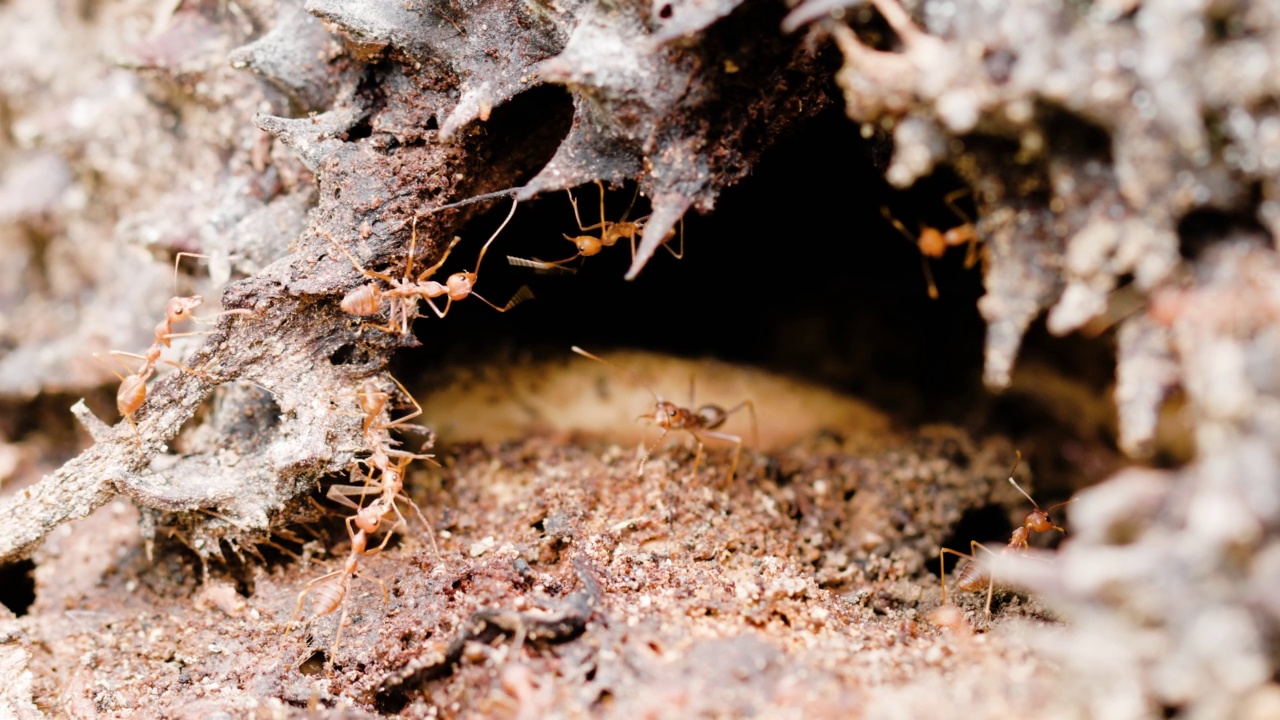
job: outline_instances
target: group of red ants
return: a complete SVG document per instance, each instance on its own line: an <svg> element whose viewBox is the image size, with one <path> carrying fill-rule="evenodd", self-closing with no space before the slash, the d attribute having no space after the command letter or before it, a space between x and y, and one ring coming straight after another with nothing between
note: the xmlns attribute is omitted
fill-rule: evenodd
<svg viewBox="0 0 1280 720"><path fill-rule="evenodd" d="M346 520L351 548L341 568L309 581L299 594L287 627L292 627L302 613L308 595L312 598L310 621L342 609L330 657L336 652L348 614L346 598L352 580L360 577L379 584L385 601L389 598L383 581L359 572L360 559L384 550L395 531L408 523L396 502L409 506L426 527L431 544L435 548L434 534L421 510L404 491L406 467L416 459L434 462L433 455L404 450L391 434L412 428L430 434L427 429L410 423L423 411L404 386L392 378L399 396L407 399L414 410L393 420L388 411L397 397L370 378L354 396L361 419L362 458L352 461L349 484L331 485L325 497L354 511ZM519 203L513 202L510 213L481 249L474 270L453 273L442 284L432 279L461 239L455 237L435 264L414 275L417 234L415 217L407 261L402 277L365 269L347 248L329 239L369 281L345 294L340 307L351 316L368 317L381 313L387 300L387 323L364 327L408 335L422 299L440 319L447 315L453 303L473 295L502 313L533 297L528 287L521 287L505 305L496 305L474 292L479 267L488 248L511 220ZM654 396L654 409L642 417L660 428L661 436L643 451L636 474L641 475L651 452L673 431L687 431L697 445L693 469L695 475L702 456L704 437L735 444L729 482L735 477L744 438L718 430L731 415L744 408L750 413L753 435L757 434L754 407L747 399L728 409L710 403L694 408L692 385L688 408L664 399L636 374L575 346L575 353L630 375ZM113 350L106 356L129 372L126 376L111 368L122 381L117 393L117 409L138 434L133 416L146 401L147 385L160 361L199 375L204 372L160 357L173 338L202 333L174 333L174 324L197 320L192 312L203 303L201 296L173 296L166 305L164 319L155 327L153 344L141 355ZM572 191L568 194L581 235L564 237L577 247L574 256L552 261L507 256L510 264L545 272L575 272L574 262L593 256L623 239L629 240L634 258L636 238L642 233L647 216L627 221L636 198L618 221L606 220L603 183L596 181L600 194L600 222L584 227ZM977 235L971 222L944 232L924 226L916 239L886 211L888 221L917 245L922 253L931 297L938 296L928 266L928 258L940 258L949 247L969 244L966 266L977 260ZM977 560L978 549L994 553L974 540L968 554L944 547L939 553L943 582L942 605L947 603L944 558L948 553L968 560L956 583L968 592L987 591L986 617L989 621L994 583L989 569ZM1049 511L1044 510L1014 481L1012 469L1008 481L1034 505L1012 536L1004 551L1026 551L1031 532L1065 531L1050 520ZM677 259L683 256L683 222L679 251L668 246L676 231L670 231L662 243ZM122 363L120 356L143 361L136 371ZM204 256L183 252L175 258L175 287L180 258ZM230 310L220 314L253 314L248 310ZM954 193L945 199L953 210ZM434 301L446 297L443 310ZM377 546L372 538L385 530Z"/></svg>

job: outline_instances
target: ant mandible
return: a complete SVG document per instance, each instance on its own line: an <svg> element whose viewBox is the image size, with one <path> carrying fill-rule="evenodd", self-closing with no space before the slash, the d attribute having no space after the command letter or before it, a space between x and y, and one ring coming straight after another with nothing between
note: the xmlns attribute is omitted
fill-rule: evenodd
<svg viewBox="0 0 1280 720"><path fill-rule="evenodd" d="M611 363L574 345L570 350L584 357L629 374L655 398L654 410L638 418L649 420L662 429L661 437L645 450L637 470L637 476L641 475L652 450L673 430L680 430L690 433L697 445L693 469L696 475L703 451L702 436L728 441L736 445L728 481L732 482L738 465L743 442L742 437L718 431L730 416L745 407L750 414L754 444L758 445L758 428L752 400L744 400L727 410L715 404L705 404L694 410L679 406L662 398L633 371ZM694 405L694 387L691 379L690 394L690 408Z"/></svg>
<svg viewBox="0 0 1280 720"><path fill-rule="evenodd" d="M989 623L995 581L990 569L983 566L976 556L978 548L995 557L997 553L977 541L971 541L971 552L967 554L947 548L941 548L939 552L940 574L942 581L942 605L947 605L947 592L944 556L950 554L969 560L961 569L957 582L959 588L967 592L979 592L985 587L987 592L984 616L984 629ZM1018 485L1013 476L1020 463L1021 455L1018 451L1014 464L1009 473L1008 482L1033 504L1033 509L1025 514L1022 525L1014 530L1008 543L1001 552L1026 551L1029 547L1029 539L1032 532L1041 533L1056 531L1066 533L1064 528L1053 523L1049 512L1075 501L1073 499L1059 503L1046 510L1041 509L1032 497Z"/></svg>

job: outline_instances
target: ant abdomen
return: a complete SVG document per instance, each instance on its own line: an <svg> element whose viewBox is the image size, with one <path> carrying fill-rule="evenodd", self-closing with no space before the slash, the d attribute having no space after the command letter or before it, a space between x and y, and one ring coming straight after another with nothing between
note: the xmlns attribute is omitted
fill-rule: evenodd
<svg viewBox="0 0 1280 720"><path fill-rule="evenodd" d="M345 584L339 578L322 584L313 591L313 609L312 618L318 618L330 614L339 608L346 594Z"/></svg>
<svg viewBox="0 0 1280 720"><path fill-rule="evenodd" d="M138 410L145 401L147 392L146 383L147 378L140 375L128 375L120 384L117 394L117 404L120 414L124 417L130 417Z"/></svg>
<svg viewBox="0 0 1280 720"><path fill-rule="evenodd" d="M967 592L977 592L985 589L990 581L989 575L982 568L977 562L969 561L962 569L956 584L962 589Z"/></svg>
<svg viewBox="0 0 1280 720"><path fill-rule="evenodd" d="M341 309L348 314L362 317L377 314L380 310L381 293L375 284L370 283L350 291L341 302Z"/></svg>

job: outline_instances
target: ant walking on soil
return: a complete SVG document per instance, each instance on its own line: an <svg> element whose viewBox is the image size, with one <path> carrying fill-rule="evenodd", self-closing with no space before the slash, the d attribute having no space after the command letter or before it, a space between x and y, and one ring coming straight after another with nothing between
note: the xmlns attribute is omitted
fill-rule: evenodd
<svg viewBox="0 0 1280 720"><path fill-rule="evenodd" d="M351 549L342 568L309 581L299 595L292 614L286 625L286 630L292 626L302 611L306 597L314 592L312 620L332 613L341 606L342 610L329 658L334 657L339 646L343 628L349 613L346 598L352 578L361 578L378 584L381 588L385 605L389 598L385 584L381 579L361 573L358 568L360 558L380 552L391 538L389 532L379 547L371 549L367 547L369 534L363 528L357 529L358 515L347 518L346 523L351 542Z"/></svg>
<svg viewBox="0 0 1280 720"><path fill-rule="evenodd" d="M740 436L725 433L717 430L733 414L745 407L751 416L753 443L758 445L758 428L752 400L744 400L727 410L715 404L705 404L694 410L679 406L662 398L633 371L613 364L574 345L570 350L584 357L629 374L652 394L656 402L653 411L639 418L650 420L663 430L659 439L645 450L637 470L637 476L641 475L652 450L673 430L683 430L693 437L697 446L692 473L696 474L703 452L702 436L706 436L735 443L734 455L728 481L732 482L738 465L743 442ZM690 407L694 406L694 387L691 379L690 390Z"/></svg>
<svg viewBox="0 0 1280 720"><path fill-rule="evenodd" d="M580 258L590 257L599 253L606 247L611 247L624 238L629 240L633 261L636 253L636 238L642 234L648 215L629 221L627 217L633 208L639 193L638 185L631 201L618 222L607 220L604 200L605 192L603 183L597 179L600 201L600 222L589 226L582 225L577 201L571 190L567 190L579 231L585 233L599 228L600 237L585 234L578 236L564 235L565 239L575 244L578 253L562 260L550 261L523 258L507 255L508 262L512 265L531 268L545 272L549 271L576 272L566 264ZM660 245L678 259L683 258L683 219L680 221L680 251L672 249L667 243L676 234L673 229Z"/></svg>
<svg viewBox="0 0 1280 720"><path fill-rule="evenodd" d="M913 236L901 222L891 214L888 208L882 208L882 213L886 219L919 249L924 273L928 286L928 292L931 299L938 299L939 293L931 271L930 259L941 259L949 248L968 244L964 265L967 270L976 264L978 257L977 245L979 240L975 226L966 214L955 204L955 200L970 191L962 188L947 194L943 199L946 204L956 216L964 220L963 224L944 231L928 226L922 225L918 236Z"/></svg>
<svg viewBox="0 0 1280 720"><path fill-rule="evenodd" d="M989 625L995 580L989 568L983 566L976 556L978 548L995 557L997 553L979 542L971 541L971 552L967 554L947 548L941 548L939 552L940 574L942 581L942 605L947 606L947 592L944 556L950 554L969 560L961 569L957 582L959 589L969 592L979 592L985 587L987 594L984 615L984 628ZM1023 524L1015 529L1003 553L1014 551L1025 553L1029 548L1029 537L1032 532L1043 533L1053 531L1066 533L1064 528L1053 523L1050 517L1050 512L1075 500L1069 500L1055 505L1046 510L1041 509L1032 497L1021 488L1013 478L1021 459L1020 451L1009 473L1008 481L1034 506L1024 517Z"/></svg>
<svg viewBox="0 0 1280 720"><path fill-rule="evenodd" d="M505 228L515 214L518 202L514 201L509 214L480 250L474 270L451 274L443 284L429 279L441 268L461 238L455 237L437 262L414 277L413 273L416 245L416 216L414 219L409 254L402 279L364 268L349 250L332 238L331 242L346 255L356 269L372 280L380 280L391 287L384 289L376 282L370 282L348 292L341 302L342 309L349 314L364 317L380 313L382 298L391 299L387 325L368 325L373 328L393 333L408 334L410 322L418 316L418 301L424 299L438 317L445 318L453 302L473 296L500 312L505 312L534 296L527 286L522 286L505 305L499 306L474 292L480 265L489 246ZM434 298L447 297L443 311L435 304Z"/></svg>

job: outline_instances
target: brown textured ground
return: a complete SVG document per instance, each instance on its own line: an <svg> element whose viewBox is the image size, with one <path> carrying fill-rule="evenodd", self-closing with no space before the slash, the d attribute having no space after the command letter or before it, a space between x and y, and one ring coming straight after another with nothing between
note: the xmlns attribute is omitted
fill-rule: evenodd
<svg viewBox="0 0 1280 720"><path fill-rule="evenodd" d="M669 439L637 478L635 450L574 432L551 432L498 445L463 441L439 448L443 468L420 468L411 477L410 490L436 529L438 556L417 523L380 554L364 559L362 570L387 585L385 605L376 581L355 580L348 598L351 616L336 654L329 658L338 613L292 631L285 629L297 592L308 580L340 567L350 546L335 522L289 556L266 549L269 562L211 568L204 582L196 557L175 543L161 543L148 562L133 508L119 501L50 539L37 557L37 601L23 619L5 621L9 658L21 647L31 652L34 703L47 712L75 717L301 715L304 707L334 718L392 711L407 717L682 716L901 717L960 713L972 697L1010 713L1037 707L1053 694L1053 666L1034 653L1027 625L1050 621L1025 595L1001 593L991 634L972 635L966 623L944 630L927 619L941 599L933 555L965 511L997 503L1017 511L1018 498L1004 481L1013 452L1003 439L976 443L954 428L934 427L903 438L887 432L877 411L836 397L832 404L860 408L867 425L821 428L782 449L745 452L739 478L727 481L729 450L715 446L695 477L690 449ZM605 405L620 388L605 377L583 379L584 394ZM981 597L960 596L971 623L981 619ZM659 358L626 355L648 370L661 367ZM768 435L778 421L764 414L761 433ZM688 364L672 362L672 376L682 375Z"/></svg>

